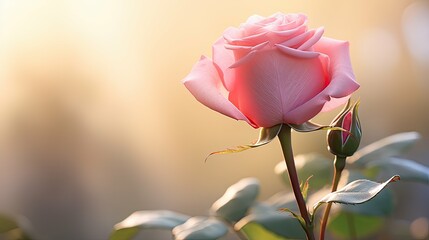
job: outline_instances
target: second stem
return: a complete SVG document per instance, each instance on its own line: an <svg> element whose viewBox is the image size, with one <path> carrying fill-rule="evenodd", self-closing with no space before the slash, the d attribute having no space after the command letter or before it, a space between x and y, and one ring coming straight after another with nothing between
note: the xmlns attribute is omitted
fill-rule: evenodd
<svg viewBox="0 0 429 240"><path fill-rule="evenodd" d="M331 192L335 192L337 190L338 184L340 180L342 171L345 167L346 159L346 157L335 156L334 163L334 175L332 183ZM320 240L324 240L326 228L330 212L332 204L332 202L331 202L329 203L328 203L325 209L322 220L320 230Z"/></svg>

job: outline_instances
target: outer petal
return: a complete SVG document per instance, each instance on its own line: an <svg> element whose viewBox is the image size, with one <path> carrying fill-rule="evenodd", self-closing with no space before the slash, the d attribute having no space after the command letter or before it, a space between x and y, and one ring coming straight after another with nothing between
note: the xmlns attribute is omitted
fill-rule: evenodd
<svg viewBox="0 0 429 240"><path fill-rule="evenodd" d="M327 94L331 97L331 101L327 102L323 107L322 111L328 111L333 109L345 103L349 99L350 95L361 86L356 82L352 67L350 60L349 51L349 42L341 41L329 38L323 37L319 42L314 45L314 50L326 54L330 59L330 67L329 69L331 77L331 82L325 90Z"/></svg>
<svg viewBox="0 0 429 240"><path fill-rule="evenodd" d="M330 61L329 72L331 76L331 82L327 87L324 92L330 96L334 98L342 98L348 96L358 89L360 85L355 81L355 78L350 60L349 51L349 42L341 41L329 38L323 37L320 41L313 46L315 51L325 54L329 57Z"/></svg>
<svg viewBox="0 0 429 240"><path fill-rule="evenodd" d="M226 40L222 37L220 37L214 44L212 47L213 62L218 66L223 74L223 76L221 76L224 86L228 91L231 89L231 85L233 84L234 74L233 69L232 71L229 67L233 64L234 64L234 56L233 51L225 48Z"/></svg>
<svg viewBox="0 0 429 240"><path fill-rule="evenodd" d="M262 127L269 127L281 123L289 123L284 114L310 100L326 87L326 78L323 67L317 56L312 58L299 58L295 56L286 54L275 48L269 50L259 51L254 54L250 60L235 68L236 72L236 81L233 89L230 93L229 99L253 122Z"/></svg>
<svg viewBox="0 0 429 240"><path fill-rule="evenodd" d="M340 41L328 38L322 37L319 42L313 46L315 51L325 54L329 57L330 61L328 65L328 72L331 76L331 80L325 89L309 101L294 109L288 113L289 119L292 123L296 123L298 124L309 120L321 111L328 111L346 102L350 95L359 88L359 84L355 80L349 56L349 47L348 42Z"/></svg>
<svg viewBox="0 0 429 240"><path fill-rule="evenodd" d="M244 120L254 127L257 127L249 121L246 116L237 109L221 92L226 92L221 81L221 77L216 67L211 60L203 56L202 56L199 62L195 64L189 75L184 78L183 83L199 102L200 102L211 109L230 117L239 120Z"/></svg>

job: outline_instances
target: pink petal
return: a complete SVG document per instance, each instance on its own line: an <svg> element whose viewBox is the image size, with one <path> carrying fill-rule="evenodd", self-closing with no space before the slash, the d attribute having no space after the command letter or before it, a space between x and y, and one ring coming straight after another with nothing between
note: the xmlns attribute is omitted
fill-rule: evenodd
<svg viewBox="0 0 429 240"><path fill-rule="evenodd" d="M320 54L316 52L304 51L291 48L278 44L274 45L282 52L287 55L288 55L300 58L315 58L319 56Z"/></svg>
<svg viewBox="0 0 429 240"><path fill-rule="evenodd" d="M300 106L287 113L285 118L287 123L300 124L301 124L309 120L322 111L323 105L330 99L325 99L318 97L314 97L314 98Z"/></svg>
<svg viewBox="0 0 429 240"><path fill-rule="evenodd" d="M345 96L347 97L339 98L335 98L331 97L329 101L330 102L325 103L325 104L322 109L321 112L327 112L331 111L347 102L351 96Z"/></svg>
<svg viewBox="0 0 429 240"><path fill-rule="evenodd" d="M342 128L348 131L350 131L351 127L352 119L352 112L348 112L345 116L342 123ZM350 134L348 132L344 131L342 131L342 144L344 145L348 139Z"/></svg>
<svg viewBox="0 0 429 240"><path fill-rule="evenodd" d="M289 112L290 120L294 123L299 124L304 122L318 114L321 111L328 111L345 103L353 92L359 88L359 84L355 80L349 56L349 51L348 42L340 41L323 37L322 37L319 42L314 45L314 50L323 53L320 57L322 63L325 53L329 58L329 63L324 63L325 66L328 66L328 72L331 78L330 82L327 84L326 88L313 98L307 102Z"/></svg>
<svg viewBox="0 0 429 240"><path fill-rule="evenodd" d="M349 51L349 44L348 42L322 37L319 42L314 45L314 51L322 53L328 56L330 60L329 70L331 77L331 82L324 91L326 95L335 98L343 98L351 94L358 89L360 85L355 81L355 78L350 60Z"/></svg>
<svg viewBox="0 0 429 240"><path fill-rule="evenodd" d="M233 52L225 48L226 40L222 37L221 37L213 44L212 49L213 57L213 61L222 71L227 68L234 63L234 57Z"/></svg>
<svg viewBox="0 0 429 240"><path fill-rule="evenodd" d="M232 45L254 46L261 43L262 42L266 41L266 36L267 32L263 32L252 35L240 37L236 37L233 35L240 35L235 31L241 31L239 30L234 30L230 29L231 30L225 31L223 36L228 43Z"/></svg>
<svg viewBox="0 0 429 240"><path fill-rule="evenodd" d="M303 33L307 30L307 26L306 25L302 25L297 27L296 28L284 30L274 30L270 31L270 32L282 37L286 37L293 36L297 35L297 33Z"/></svg>
<svg viewBox="0 0 429 240"><path fill-rule="evenodd" d="M183 83L199 102L200 102L211 109L230 117L239 120L243 120L247 122L251 125L255 127L255 125L253 124L221 93L226 92L221 81L221 78L218 71L216 67L211 60L203 56L202 56L199 62L195 64L189 75L184 78Z"/></svg>
<svg viewBox="0 0 429 240"><path fill-rule="evenodd" d="M252 59L252 57L256 52L268 47L269 42L263 42L265 43L258 44L258 45L251 48L244 50L246 48L236 48L236 51L235 49L234 53L236 59L236 62L229 67L230 69L235 68L239 66ZM236 58L240 57L239 58L239 59Z"/></svg>
<svg viewBox="0 0 429 240"><path fill-rule="evenodd" d="M265 41L265 42L259 44L255 46L245 46L235 45L225 44L225 48L229 50L238 50L244 52L249 52L255 50L260 50L265 47L265 46L269 44L269 41Z"/></svg>
<svg viewBox="0 0 429 240"><path fill-rule="evenodd" d="M234 88L230 93L229 99L253 122L257 125L263 127L269 127L281 123L288 122L284 114L312 98L325 88L326 77L321 63L318 58L297 58L293 56L287 55L275 49L258 51L252 56L252 59L235 68L237 77Z"/></svg>
<svg viewBox="0 0 429 240"><path fill-rule="evenodd" d="M324 32L324 28L322 27L315 30L314 35L313 35L302 44L298 49L301 50L306 50L310 48L316 43L319 41L322 36Z"/></svg>
<svg viewBox="0 0 429 240"><path fill-rule="evenodd" d="M284 17L284 23L281 25L277 26L277 30L280 31L296 28L303 25L306 25L307 21L307 16L302 14L289 14Z"/></svg>
<svg viewBox="0 0 429 240"><path fill-rule="evenodd" d="M256 51L252 51L247 54L246 55L242 57L233 64L230 66L230 70L231 69L235 68L247 62L252 59L252 58L256 53L258 51L254 50Z"/></svg>
<svg viewBox="0 0 429 240"><path fill-rule="evenodd" d="M235 62L234 57L233 51L229 50L225 48L226 40L222 37L216 41L212 47L213 62L218 66L223 74L221 77L223 83L225 88L229 91L230 90L233 83L234 77L234 73L229 67Z"/></svg>
<svg viewBox="0 0 429 240"><path fill-rule="evenodd" d="M286 47L294 48L294 46L298 46L302 45L303 42L307 40L306 39L310 38L310 36L314 35L315 30L311 30L301 34L300 34L281 43L278 45L282 45Z"/></svg>

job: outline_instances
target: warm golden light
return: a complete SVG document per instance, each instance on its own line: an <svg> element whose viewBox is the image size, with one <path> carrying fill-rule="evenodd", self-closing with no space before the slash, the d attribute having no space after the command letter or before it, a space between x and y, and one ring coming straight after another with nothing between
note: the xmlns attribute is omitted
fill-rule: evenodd
<svg viewBox="0 0 429 240"><path fill-rule="evenodd" d="M220 1L162 0L158 1L36 0L5 0L0 2L0 193L2 197L0 209L25 215L34 225L35 233L47 239L106 239L112 226L136 210L170 209L192 215L204 215L213 202L222 195L226 187L242 178L252 176L261 180L263 199L284 188L280 179L275 182L274 165L283 159L276 140L266 147L232 155L213 156L204 164L206 154L228 147L253 142L258 132L243 122L236 122L204 107L195 100L180 82L202 54L211 56L211 45L228 26L237 26L252 14L269 15L276 12L302 12L308 14L310 27L324 26L326 36L350 41L352 62L361 88L358 93L362 102L360 109L364 135L362 145L391 134L407 130L419 131L427 144L429 137L427 66L414 65L415 49L407 47L403 34L416 29L407 27L414 21L409 15L413 10L408 10L403 33L401 22L404 10L412 1L339 1L274 1ZM328 151L319 142L324 141L325 133L320 132L312 135L296 134L295 153L320 152L329 156ZM335 112L316 118L320 123L329 123ZM428 152L417 151L416 159L427 159ZM421 40L405 36L408 45Z"/></svg>

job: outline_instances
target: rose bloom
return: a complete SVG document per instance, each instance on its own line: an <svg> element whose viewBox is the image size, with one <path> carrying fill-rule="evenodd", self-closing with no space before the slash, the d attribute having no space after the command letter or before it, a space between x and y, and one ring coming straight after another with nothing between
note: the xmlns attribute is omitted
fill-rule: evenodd
<svg viewBox="0 0 429 240"><path fill-rule="evenodd" d="M352 93L360 87L355 80L350 61L348 42L323 37L323 28L308 30L306 16L302 14L286 14L278 13L266 18L255 15L250 17L247 21L238 28L232 27L226 29L223 35L213 44L213 58L209 59L203 56L194 66L191 72L183 81L185 85L198 101L210 108L232 118L245 121L254 127L271 127L280 123L301 124L309 120L322 111L328 111L346 102Z"/></svg>

